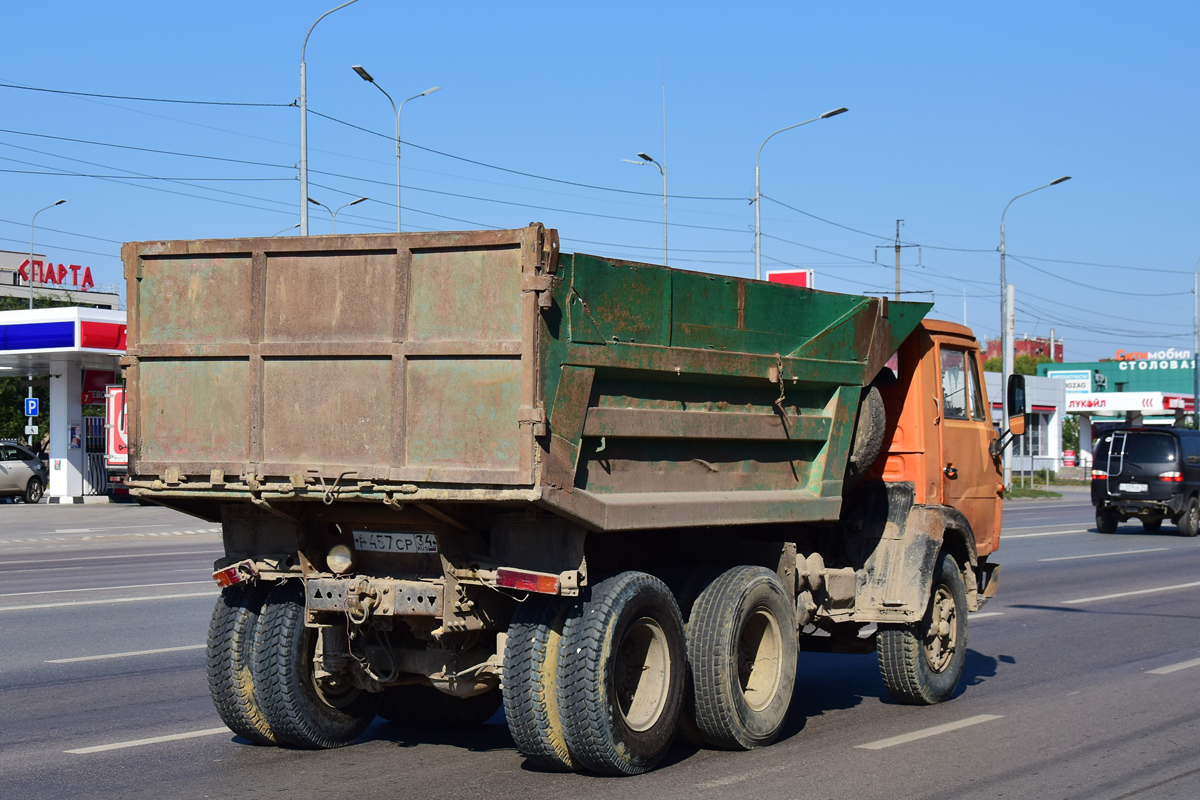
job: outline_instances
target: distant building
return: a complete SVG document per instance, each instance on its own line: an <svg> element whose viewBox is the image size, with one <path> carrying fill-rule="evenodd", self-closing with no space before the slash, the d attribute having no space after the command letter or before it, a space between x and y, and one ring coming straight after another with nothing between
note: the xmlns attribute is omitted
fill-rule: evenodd
<svg viewBox="0 0 1200 800"><path fill-rule="evenodd" d="M104 309L117 310L120 297L115 293L96 290L90 267L74 264L55 264L48 261L44 255L34 254L31 271L29 253L0 250L0 296L27 298L30 291L28 278L32 276L34 297L48 297L61 302Z"/></svg>
<svg viewBox="0 0 1200 800"><path fill-rule="evenodd" d="M1014 356L1027 355L1035 358L1040 356L1049 357L1051 340L1047 338L1023 336L1014 340ZM1002 353L1001 341L997 339L990 339L984 344L983 355L985 360L995 357L1000 357ZM1060 338L1054 341L1054 354L1053 361L1057 363L1063 363L1063 342Z"/></svg>

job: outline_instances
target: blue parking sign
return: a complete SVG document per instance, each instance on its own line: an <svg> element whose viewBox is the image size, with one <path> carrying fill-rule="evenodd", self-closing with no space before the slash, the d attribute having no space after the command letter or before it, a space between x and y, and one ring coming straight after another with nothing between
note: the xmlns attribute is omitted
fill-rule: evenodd
<svg viewBox="0 0 1200 800"><path fill-rule="evenodd" d="M37 417L39 414L39 399L35 397L30 397L25 399L25 415L28 417Z"/></svg>

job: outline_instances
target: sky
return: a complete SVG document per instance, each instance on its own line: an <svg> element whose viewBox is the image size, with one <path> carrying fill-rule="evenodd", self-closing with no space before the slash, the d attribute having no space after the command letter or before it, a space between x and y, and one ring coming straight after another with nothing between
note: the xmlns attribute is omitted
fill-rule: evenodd
<svg viewBox="0 0 1200 800"><path fill-rule="evenodd" d="M516 229L536 220L560 231L563 250L662 263L661 175L654 167L623 162L645 152L665 165L668 179L668 262L683 269L753 278L755 154L771 132L843 106L850 112L775 135L761 150L763 269L812 268L819 290L891 294L899 218L904 299L932 299L935 317L966 322L984 339L1000 329L1000 217L1011 198L1068 174L1072 180L1016 200L1006 214L1007 278L1016 288L1016 335L1047 336L1053 327L1069 361L1108 358L1117 350L1192 349L1194 308L1193 277L1200 256L1197 129L1198 4L1101 2L843 3L784 2L424 3L360 0L322 19L307 42L309 196L333 209L364 195L370 200L337 212L339 233L395 230L394 118L388 100L350 68L361 64L397 102L436 85L442 90L407 103L402 114L404 230ZM98 4L68 0L6 7L8 39L0 69L0 249L25 251L33 212L63 197L67 202L38 216L34 249L54 261L91 266L98 286L123 286L119 244L128 241L294 235L299 221L299 65L305 33L337 0ZM330 211L311 205L310 235L330 233Z"/></svg>

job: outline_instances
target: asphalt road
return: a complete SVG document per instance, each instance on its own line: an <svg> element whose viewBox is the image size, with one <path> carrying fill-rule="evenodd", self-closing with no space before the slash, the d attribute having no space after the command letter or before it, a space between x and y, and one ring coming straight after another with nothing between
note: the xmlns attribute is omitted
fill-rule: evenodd
<svg viewBox="0 0 1200 800"><path fill-rule="evenodd" d="M541 773L523 767L500 716L470 732L425 731L377 721L358 744L330 752L301 752L247 745L222 728L206 691L203 643L216 592L207 575L221 545L215 527L162 509L129 506L0 505L0 798L232 797L237 796L558 798L562 796L684 798L1087 798L1200 798L1200 540L1180 538L1170 526L1151 536L1131 522L1112 535L1097 535L1085 492L1056 501L1012 502L1005 511L1000 596L971 619L966 679L954 700L931 708L890 703L872 656L802 654L795 702L783 737L771 748L743 753L708 751L677 744L657 772L623 780Z"/></svg>

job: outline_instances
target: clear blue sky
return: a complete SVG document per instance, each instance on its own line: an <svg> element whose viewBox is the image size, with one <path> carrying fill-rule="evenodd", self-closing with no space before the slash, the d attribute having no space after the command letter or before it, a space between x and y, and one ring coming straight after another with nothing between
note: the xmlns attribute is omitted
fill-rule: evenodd
<svg viewBox="0 0 1200 800"><path fill-rule="evenodd" d="M850 113L781 134L765 146L762 162L764 267L814 267L818 288L848 292L891 291L896 220L903 217L903 258L903 290L934 292L937 317L964 319L984 337L999 331L999 220L1010 198L1067 173L1074 180L1019 200L1008 213L1009 278L1017 290L1017 334L1063 336L1068 359L1104 358L1118 349L1192 347L1192 273L1199 253L1196 138L1199 7L1194 4L1058 3L406 3L360 0L318 24L307 50L309 109L375 133L312 115L309 125L310 195L333 207L365 194L373 200L338 213L339 232L394 230L393 122L387 100L350 69L360 63L398 100L438 84L444 90L405 106L404 223L411 230L518 227L535 220L560 229L565 249L659 262L662 239L659 173L621 160L663 153L662 85L667 84L667 168L671 195L736 199L670 199L670 262L679 268L753 276L753 169L756 148L771 131L844 105ZM40 215L36 249L54 260L93 266L99 284L121 284L119 243L130 240L264 236L298 222L298 109L152 103L0 88L0 168L59 174L0 173L0 249L25 250L31 213L61 197L69 203ZM156 98L287 105L298 96L300 47L309 25L337 2L82 3L9 4L1 83L65 91ZM604 191L513 174L418 148L534 175L625 191ZM91 175L233 180L131 180L65 176L62 171ZM312 207L311 233L329 232L329 213ZM48 138L58 137L189 155L150 152ZM802 215L782 203L858 232Z"/></svg>

